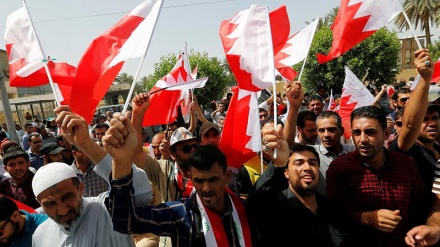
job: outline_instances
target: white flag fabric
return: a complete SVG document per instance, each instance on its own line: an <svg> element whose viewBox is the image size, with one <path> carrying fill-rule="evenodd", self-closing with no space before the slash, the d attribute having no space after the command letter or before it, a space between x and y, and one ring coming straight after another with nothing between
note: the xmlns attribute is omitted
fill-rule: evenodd
<svg viewBox="0 0 440 247"><path fill-rule="evenodd" d="M285 57L278 61L286 66L292 66L304 60L307 56L316 31L317 23L318 25L319 18L318 18L306 27L297 33L291 36L281 51L276 55Z"/></svg>

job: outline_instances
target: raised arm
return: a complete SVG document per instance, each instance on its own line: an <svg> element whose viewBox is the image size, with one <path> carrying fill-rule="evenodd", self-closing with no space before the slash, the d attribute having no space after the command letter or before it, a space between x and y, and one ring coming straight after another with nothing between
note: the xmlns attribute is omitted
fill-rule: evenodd
<svg viewBox="0 0 440 247"><path fill-rule="evenodd" d="M145 154L142 148L142 134L139 130L142 128L142 124L145 112L146 112L150 104L149 99L149 93L141 93L137 95L132 99L132 110L131 123L133 127L137 130L137 141L138 145L134 154L133 163L140 168L144 170L147 158L147 154Z"/></svg>
<svg viewBox="0 0 440 247"><path fill-rule="evenodd" d="M421 78L415 89L414 89L406 106L404 112L402 119L402 127L399 133L398 142L398 147L404 151L408 151L416 141L418 137L421 125L422 125L428 104L428 96L431 79L433 73L431 57L430 58L429 50L425 49L419 49L414 53L415 59L414 63ZM429 66L424 62L429 61Z"/></svg>
<svg viewBox="0 0 440 247"><path fill-rule="evenodd" d="M283 132L287 142L290 148L295 145L296 127L298 113L302 103L304 97L304 93L300 82L296 81L294 82L285 82L284 89L290 106L288 109L287 117L284 126Z"/></svg>

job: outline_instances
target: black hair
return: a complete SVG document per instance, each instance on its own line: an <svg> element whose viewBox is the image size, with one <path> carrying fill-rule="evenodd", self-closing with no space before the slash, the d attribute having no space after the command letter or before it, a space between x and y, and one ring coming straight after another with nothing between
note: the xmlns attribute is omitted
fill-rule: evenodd
<svg viewBox="0 0 440 247"><path fill-rule="evenodd" d="M8 197L4 196L5 195L0 195L0 221L2 221L6 220L11 217L13 213L17 210L18 210L18 207L14 201Z"/></svg>
<svg viewBox="0 0 440 247"><path fill-rule="evenodd" d="M323 100L321 96L317 95L311 95L308 100L309 104L311 101L318 100L321 102L323 102Z"/></svg>
<svg viewBox="0 0 440 247"><path fill-rule="evenodd" d="M210 170L213 165L217 162L225 173L227 169L227 162L225 154L216 146L212 145L202 145L197 148L191 155L188 160L189 168L193 167L198 170L205 171Z"/></svg>
<svg viewBox="0 0 440 247"><path fill-rule="evenodd" d="M308 151L312 153L313 153L316 158L318 162L318 164L320 164L320 160L319 155L313 146L300 144L298 144L293 146L289 153L289 157L292 156L293 153L298 153L304 151Z"/></svg>
<svg viewBox="0 0 440 247"><path fill-rule="evenodd" d="M311 121L317 122L316 121L317 118L316 115L313 111L309 110L303 110L298 113L297 122L297 126L301 128L304 128L306 120Z"/></svg>
<svg viewBox="0 0 440 247"><path fill-rule="evenodd" d="M398 101L398 95L401 94L406 94L411 92L409 88L405 87L402 87L398 89L393 93L392 98L392 99L396 101L397 99Z"/></svg>
<svg viewBox="0 0 440 247"><path fill-rule="evenodd" d="M35 132L31 134L30 133L28 140L29 143L32 142L32 137L38 137L42 138L42 137L39 133L35 133Z"/></svg>
<svg viewBox="0 0 440 247"><path fill-rule="evenodd" d="M386 116L384 112L380 109L378 107L370 106L365 106L356 109L351 113L350 118L350 123L352 124L354 119L363 118L372 118L377 119L379 123L383 131L384 130L385 130L387 126Z"/></svg>
<svg viewBox="0 0 440 247"><path fill-rule="evenodd" d="M3 159L3 163L6 167L8 162L11 159L15 159L19 157L23 157L28 163L29 161L29 154L25 151L19 146L15 146L17 147L12 147L8 149L4 155Z"/></svg>
<svg viewBox="0 0 440 247"><path fill-rule="evenodd" d="M109 129L110 127L107 123L103 122L99 122L101 123L97 123L94 127L95 131L98 127L98 129L101 128L105 128Z"/></svg>
<svg viewBox="0 0 440 247"><path fill-rule="evenodd" d="M275 121L273 120L275 120L273 116L270 116L268 117L262 122L260 127L262 128L265 124L270 123L274 123ZM284 129L284 123L280 120L282 119L277 118L277 124L281 124Z"/></svg>
<svg viewBox="0 0 440 247"><path fill-rule="evenodd" d="M336 121L336 123L339 129L343 131L342 120L339 114L333 111L324 111L320 113L321 114L317 116L317 120L327 118L333 117Z"/></svg>

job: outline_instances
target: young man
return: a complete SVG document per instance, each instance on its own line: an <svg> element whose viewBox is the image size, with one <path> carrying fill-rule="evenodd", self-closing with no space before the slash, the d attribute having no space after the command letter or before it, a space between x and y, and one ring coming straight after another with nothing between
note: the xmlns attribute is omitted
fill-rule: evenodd
<svg viewBox="0 0 440 247"><path fill-rule="evenodd" d="M32 246L32 236L36 228L48 218L46 214L41 214L29 213L24 210L20 210L15 202L9 198L0 194L0 246Z"/></svg>
<svg viewBox="0 0 440 247"><path fill-rule="evenodd" d="M415 162L407 156L396 152L388 151L384 146L384 142L389 136L385 114L379 108L372 106L356 108L351 114L352 138L357 150L344 155L332 161L327 171L327 196L338 204L348 223L349 234L357 246L405 246L405 234L410 230L412 213L411 209L412 203L418 200L422 190L422 185Z"/></svg>
<svg viewBox="0 0 440 247"><path fill-rule="evenodd" d="M199 131L200 144L203 145L209 145L207 144L214 145L218 147L219 147L221 136L221 132L218 125L214 123L210 122L206 123L204 123L200 126Z"/></svg>
<svg viewBox="0 0 440 247"><path fill-rule="evenodd" d="M40 134L36 133L33 133L28 136L28 140L29 148L25 151L28 153L31 166L37 170L44 165L44 160L43 156L40 152L40 150L42 146L42 138Z"/></svg>
<svg viewBox="0 0 440 247"><path fill-rule="evenodd" d="M201 146L193 152L188 161L189 171L195 192L188 198L177 201L164 203L157 206L143 206L136 209L136 217L134 211L128 210L131 206L133 188L130 164L138 146L136 130L130 123L122 118L121 124L110 129L103 139L104 147L113 157L112 183L111 197L107 206L113 219L114 229L120 232L128 234L129 230L133 233L151 232L157 235L171 236L173 246L251 246L250 235L245 212L240 200L236 195L226 189L230 175L227 169L226 157L218 148L212 145ZM148 223L141 218L148 218Z"/></svg>
<svg viewBox="0 0 440 247"><path fill-rule="evenodd" d="M55 142L50 142L45 144L39 150L41 155L43 155L44 162L44 166L45 165L52 162L62 162L63 160L62 151L66 149L60 146Z"/></svg>
<svg viewBox="0 0 440 247"><path fill-rule="evenodd" d="M254 192L250 194L247 204L250 222L253 227L253 246L282 246L292 241L296 246L344 246L348 239L341 218L336 212L330 208L326 198L322 196L316 191L319 181L319 155L313 147L304 145L296 145L291 151L287 166L283 162L279 164L270 163L267 169L257 181ZM287 188L281 186L288 182ZM282 226L278 222L285 222Z"/></svg>
<svg viewBox="0 0 440 247"><path fill-rule="evenodd" d="M41 205L36 201L31 185L34 177L34 173L29 170L30 164L29 157L27 153L20 147L11 147L5 154L3 158L3 163L5 166L6 171L10 174L11 178L4 180L0 183L0 193L12 198L25 204L33 208L37 208Z"/></svg>

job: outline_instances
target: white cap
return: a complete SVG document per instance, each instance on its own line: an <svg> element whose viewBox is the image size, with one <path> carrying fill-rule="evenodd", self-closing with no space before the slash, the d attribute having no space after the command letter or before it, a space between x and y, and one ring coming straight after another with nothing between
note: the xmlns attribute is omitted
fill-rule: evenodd
<svg viewBox="0 0 440 247"><path fill-rule="evenodd" d="M67 179L77 177L77 175L73 168L66 164L61 162L53 162L39 168L35 174L32 183L32 188L35 196L38 197L39 194L45 190Z"/></svg>
<svg viewBox="0 0 440 247"><path fill-rule="evenodd" d="M39 125L35 122L31 122L32 126L33 127L37 127Z"/></svg>

